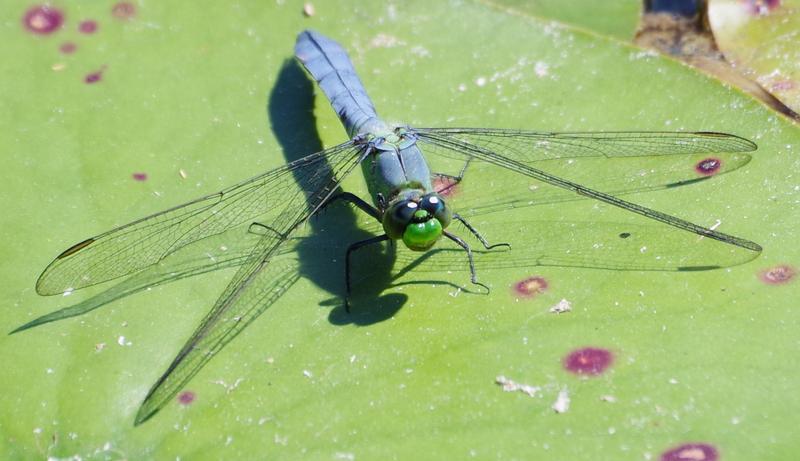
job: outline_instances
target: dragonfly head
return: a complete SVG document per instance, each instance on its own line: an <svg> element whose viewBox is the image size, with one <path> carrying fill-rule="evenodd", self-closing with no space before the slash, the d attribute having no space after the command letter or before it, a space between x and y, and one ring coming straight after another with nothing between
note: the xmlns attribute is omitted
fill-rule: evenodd
<svg viewBox="0 0 800 461"><path fill-rule="evenodd" d="M383 226L387 235L394 240L402 239L404 243L409 249L417 251L424 251L432 247L435 242L440 238L444 230L449 224L452 218L452 213L445 203L441 196L435 193L422 194L415 192L391 203L384 213L383 220Z"/></svg>

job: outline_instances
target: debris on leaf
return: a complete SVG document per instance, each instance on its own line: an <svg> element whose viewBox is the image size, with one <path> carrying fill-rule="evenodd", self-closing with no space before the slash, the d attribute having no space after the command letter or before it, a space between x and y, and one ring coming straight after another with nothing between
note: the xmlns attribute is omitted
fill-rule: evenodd
<svg viewBox="0 0 800 461"><path fill-rule="evenodd" d="M559 393L556 400L552 406L552 409L557 413L564 413L568 411L570 403L570 399L568 394L567 389L562 389Z"/></svg>
<svg viewBox="0 0 800 461"><path fill-rule="evenodd" d="M541 387L524 384L517 383L509 379L504 376L500 375L495 378L495 383L502 386L503 391L507 392L511 392L518 391L524 393L529 396L534 397L540 390L541 392Z"/></svg>
<svg viewBox="0 0 800 461"><path fill-rule="evenodd" d="M566 312L570 312L572 309L571 303L565 299L563 299L549 309L549 312L552 313L558 314Z"/></svg>

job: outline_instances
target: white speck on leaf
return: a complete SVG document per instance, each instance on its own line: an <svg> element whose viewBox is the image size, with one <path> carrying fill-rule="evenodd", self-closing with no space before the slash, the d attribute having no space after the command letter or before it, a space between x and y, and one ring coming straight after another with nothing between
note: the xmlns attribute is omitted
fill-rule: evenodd
<svg viewBox="0 0 800 461"><path fill-rule="evenodd" d="M391 48L407 44L396 37L382 33L378 33L370 42L370 47L375 48Z"/></svg>
<svg viewBox="0 0 800 461"><path fill-rule="evenodd" d="M213 384L217 384L220 385L226 389L226 393L230 393L238 387L244 379L242 378L238 378L234 383L229 385L223 380L218 380L212 381Z"/></svg>
<svg viewBox="0 0 800 461"><path fill-rule="evenodd" d="M557 413L564 413L568 411L570 403L570 400L567 389L562 389L559 393L556 400L552 406L552 409Z"/></svg>
<svg viewBox="0 0 800 461"><path fill-rule="evenodd" d="M431 55L430 51L425 48L421 46L418 45L411 48L410 51L413 55L415 55L419 57L430 57Z"/></svg>
<svg viewBox="0 0 800 461"><path fill-rule="evenodd" d="M502 375L495 377L495 383L502 387L503 391L508 392L513 392L518 391L523 393L531 397L535 397L536 394L541 391L541 387L518 383L514 381L509 379Z"/></svg>
<svg viewBox="0 0 800 461"><path fill-rule="evenodd" d="M541 61L537 61L534 66L534 71L538 77L544 77L548 75L549 73L549 66L548 64Z"/></svg>
<svg viewBox="0 0 800 461"><path fill-rule="evenodd" d="M565 299L563 299L549 309L549 313L554 313L558 314L566 312L570 312L572 309L571 303Z"/></svg>

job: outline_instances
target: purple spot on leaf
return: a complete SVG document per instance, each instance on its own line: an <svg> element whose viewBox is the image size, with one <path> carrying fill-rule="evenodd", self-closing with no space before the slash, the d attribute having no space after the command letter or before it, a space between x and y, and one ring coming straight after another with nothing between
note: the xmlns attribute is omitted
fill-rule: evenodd
<svg viewBox="0 0 800 461"><path fill-rule="evenodd" d="M64 42L59 48L60 52L64 54L71 54L75 52L77 48L76 44L72 42Z"/></svg>
<svg viewBox="0 0 800 461"><path fill-rule="evenodd" d="M781 4L780 0L743 0L742 3L747 12L752 15L765 15L769 13L773 10L778 8Z"/></svg>
<svg viewBox="0 0 800 461"><path fill-rule="evenodd" d="M142 172L132 173L132 178L137 181L145 181L148 179L148 175L145 173Z"/></svg>
<svg viewBox="0 0 800 461"><path fill-rule="evenodd" d="M179 394L177 398L180 404L185 405L190 405L195 400L196 396L195 392L189 391L184 391Z"/></svg>
<svg viewBox="0 0 800 461"><path fill-rule="evenodd" d="M695 166L695 171L699 174L705 176L711 176L717 173L721 167L722 163L720 159L711 157L702 160L698 162Z"/></svg>
<svg viewBox="0 0 800 461"><path fill-rule="evenodd" d="M703 443L690 443L681 445L663 453L660 458L661 461L717 461L719 457L718 451L711 445Z"/></svg>
<svg viewBox="0 0 800 461"><path fill-rule="evenodd" d="M100 81L102 78L102 76L104 69L103 69L87 74L84 79L85 83L90 84L96 83Z"/></svg>
<svg viewBox="0 0 800 461"><path fill-rule="evenodd" d="M44 35L52 33L61 27L64 21L64 14L59 10L50 6L44 5L37 5L28 9L23 17L22 22L26 29L33 33Z"/></svg>
<svg viewBox="0 0 800 461"><path fill-rule="evenodd" d="M789 80L782 80L774 82L770 86L773 91L787 91L795 89L796 86L796 82Z"/></svg>
<svg viewBox="0 0 800 461"><path fill-rule="evenodd" d="M569 371L576 374L587 375L598 375L603 373L613 362L613 355L608 349L589 347L573 350L571 353L564 358L563 363L564 367Z"/></svg>
<svg viewBox="0 0 800 461"><path fill-rule="evenodd" d="M97 22L92 20L84 20L79 25L79 32L86 34L92 34L96 32L98 28Z"/></svg>
<svg viewBox="0 0 800 461"><path fill-rule="evenodd" d="M548 284L547 280L539 276L531 276L514 284L514 291L516 295L526 298L532 298L541 293L545 292L548 288Z"/></svg>
<svg viewBox="0 0 800 461"><path fill-rule="evenodd" d="M112 15L119 19L125 19L125 20L133 18L136 14L136 8L132 3L123 1L115 4L112 8Z"/></svg>
<svg viewBox="0 0 800 461"><path fill-rule="evenodd" d="M786 265L779 265L774 267L765 269L759 273L759 277L762 282L773 285L785 284L794 279L797 271L792 266Z"/></svg>

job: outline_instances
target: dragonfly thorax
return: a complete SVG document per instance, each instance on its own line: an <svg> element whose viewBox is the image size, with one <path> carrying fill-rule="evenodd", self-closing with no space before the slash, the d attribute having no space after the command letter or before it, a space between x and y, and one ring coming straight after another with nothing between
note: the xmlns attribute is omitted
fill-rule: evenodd
<svg viewBox="0 0 800 461"><path fill-rule="evenodd" d="M401 239L408 248L417 251L424 251L432 247L439 238L452 219L452 213L440 195L434 192L424 194L419 190L409 189L400 192L390 203L384 212L382 223L387 236L395 240Z"/></svg>
<svg viewBox="0 0 800 461"><path fill-rule="evenodd" d="M391 129L385 128L381 129L373 128L373 131L363 132L355 137L354 142L367 146L371 150L377 152L397 152L414 145L417 140L415 135L402 128Z"/></svg>

